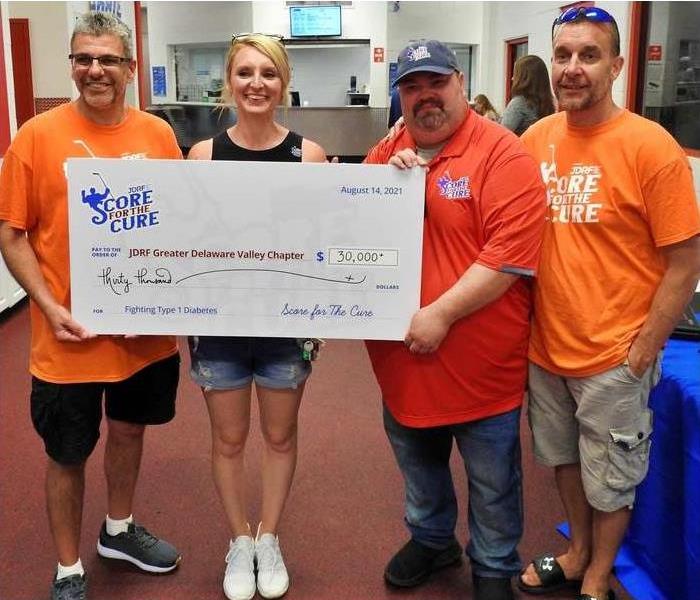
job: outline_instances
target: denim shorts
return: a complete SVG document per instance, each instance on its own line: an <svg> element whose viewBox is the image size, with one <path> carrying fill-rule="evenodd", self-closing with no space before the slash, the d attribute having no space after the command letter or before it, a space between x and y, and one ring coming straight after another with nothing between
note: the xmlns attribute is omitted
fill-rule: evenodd
<svg viewBox="0 0 700 600"><path fill-rule="evenodd" d="M652 413L648 406L649 392L659 380L661 360L660 354L655 361L640 378L632 373L626 363L590 377L564 377L548 372L532 362L529 367L529 401L528 414L533 436L535 457L540 463L550 466L580 463L583 486L589 504L599 511L611 512L634 504L636 488L646 476L649 460L650 438L652 431Z"/></svg>
<svg viewBox="0 0 700 600"><path fill-rule="evenodd" d="M194 336L188 338L191 360L191 375L194 381L205 390L226 390L239 389L247 386L254 380L257 385L273 389L295 389L304 383L311 372L311 363L302 358L302 349L295 338L229 337L207 336Z"/></svg>

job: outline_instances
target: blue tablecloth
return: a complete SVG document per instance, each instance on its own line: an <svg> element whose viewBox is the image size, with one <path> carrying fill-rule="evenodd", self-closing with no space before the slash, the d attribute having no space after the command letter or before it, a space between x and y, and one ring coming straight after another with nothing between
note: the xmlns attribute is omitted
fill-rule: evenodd
<svg viewBox="0 0 700 600"><path fill-rule="evenodd" d="M638 489L629 530L616 562L616 574L626 589L636 598L643 600L695 600L700 598L700 342L669 340L665 350L662 379L650 396L650 405L654 412L654 429L652 440L649 474Z"/></svg>

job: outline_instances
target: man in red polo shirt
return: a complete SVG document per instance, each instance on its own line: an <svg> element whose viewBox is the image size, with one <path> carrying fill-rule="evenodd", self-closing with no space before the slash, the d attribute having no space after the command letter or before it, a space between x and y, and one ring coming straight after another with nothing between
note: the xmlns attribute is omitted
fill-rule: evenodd
<svg viewBox="0 0 700 600"><path fill-rule="evenodd" d="M423 40L411 44L399 54L397 80L406 128L371 149L366 163L392 164L400 168L427 167L421 305L412 320L404 342L367 342L369 353L383 395L385 428L406 483L406 521L412 538L390 561L383 576L391 584L408 588L422 583L433 571L461 560L461 547L455 537L457 504L448 461L454 439L464 461L469 481L469 542L465 550L471 562L476 600L508 600L514 597L509 579L523 568L516 549L522 535L522 512L519 431L520 410L526 381L530 305L530 278L535 275L544 223L545 195L537 166L512 133L469 110L464 93L464 77L451 50L440 42Z"/></svg>

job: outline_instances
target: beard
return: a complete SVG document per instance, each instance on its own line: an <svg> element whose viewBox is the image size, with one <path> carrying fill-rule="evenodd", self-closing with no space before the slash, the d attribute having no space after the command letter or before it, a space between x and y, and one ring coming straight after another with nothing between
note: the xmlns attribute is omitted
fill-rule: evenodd
<svg viewBox="0 0 700 600"><path fill-rule="evenodd" d="M568 90L558 85L554 91L558 104L559 110L570 111L581 111L589 109L599 103L605 97L607 89L603 86L599 86L586 88L575 96L569 96Z"/></svg>
<svg viewBox="0 0 700 600"><path fill-rule="evenodd" d="M413 110L414 119L417 125L422 128L431 131L436 130L443 126L447 119L447 115L441 102L430 100L418 103Z"/></svg>

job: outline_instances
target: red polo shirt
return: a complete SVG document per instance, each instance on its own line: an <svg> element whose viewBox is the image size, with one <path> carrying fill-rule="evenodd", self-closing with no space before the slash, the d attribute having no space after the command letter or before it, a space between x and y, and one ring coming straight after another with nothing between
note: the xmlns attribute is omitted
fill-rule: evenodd
<svg viewBox="0 0 700 600"><path fill-rule="evenodd" d="M531 300L530 277L534 275L538 261L545 214L545 193L537 165L525 150L518 138L504 128L469 111L462 125L430 163L426 181L426 213L423 242L421 306L430 304L450 288L474 262L495 270L523 275L499 299L454 323L437 351L426 355L412 355L401 342L367 341L367 347L386 405L396 420L410 427L430 427L475 420L503 413L520 406L525 388ZM393 139L380 142L369 153L366 163L383 164L400 149L417 147L406 128Z"/></svg>

